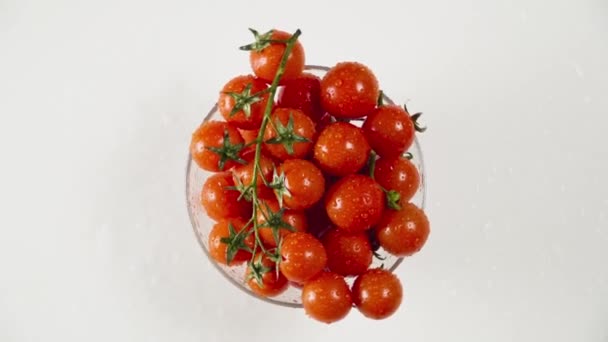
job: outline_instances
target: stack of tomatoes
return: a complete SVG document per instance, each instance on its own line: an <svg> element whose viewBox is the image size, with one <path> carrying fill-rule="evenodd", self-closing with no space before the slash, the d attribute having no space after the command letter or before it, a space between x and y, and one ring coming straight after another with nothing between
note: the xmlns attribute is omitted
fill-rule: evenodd
<svg viewBox="0 0 608 342"><path fill-rule="evenodd" d="M369 68L357 62L339 62L321 78L304 72L304 50L299 41L293 42L288 57L282 60L292 35L274 29L263 35L254 31L256 41L248 46L253 74L237 76L225 84L219 95L218 108L226 121L205 121L193 134L190 149L192 159L203 169L214 172L206 181L201 192L201 204L209 217L216 221L209 235L209 253L216 262L231 266L247 263L247 282L252 291L261 296L278 296L291 285L302 287L302 303L307 314L315 319L328 323L343 319L354 306L367 317L380 320L394 314L402 300L402 287L398 277L383 268L369 268L378 248L399 257L410 256L423 248L429 234L429 222L423 211L410 202L420 186L420 176L407 151L414 141L418 114L410 116L405 107L382 104L382 96L377 79ZM273 84L279 68L283 73L278 83ZM356 277L350 288L345 277Z"/></svg>

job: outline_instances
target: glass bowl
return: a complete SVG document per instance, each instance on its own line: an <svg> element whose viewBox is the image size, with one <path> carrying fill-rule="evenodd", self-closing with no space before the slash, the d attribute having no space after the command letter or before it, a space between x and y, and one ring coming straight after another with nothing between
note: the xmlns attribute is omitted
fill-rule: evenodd
<svg viewBox="0 0 608 342"><path fill-rule="evenodd" d="M230 267L216 263L209 255L208 248L208 237L214 221L208 217L204 211L200 202L200 193L204 183L211 172L201 169L189 156L187 161L186 178L186 186L187 206L192 226L197 239L205 254L214 266L228 281L248 294L267 302L289 307L302 307L301 300L301 289L296 286L290 285L288 289L279 296L271 298L261 297L251 291L245 281L246 264ZM417 138L409 150L413 157L412 161L420 172L421 184L411 202L423 209L425 205L425 180L424 165L420 145ZM374 257L371 267L379 267L383 264L386 269L394 271L404 259L390 255L381 249L377 251L385 260ZM217 108L216 103L204 118L203 122L210 120L224 120ZM329 68L322 66L309 65L304 69L308 72L322 77ZM384 94L384 103L393 104L392 100ZM347 282L352 285L353 277L347 277ZM359 127L363 121L351 121Z"/></svg>

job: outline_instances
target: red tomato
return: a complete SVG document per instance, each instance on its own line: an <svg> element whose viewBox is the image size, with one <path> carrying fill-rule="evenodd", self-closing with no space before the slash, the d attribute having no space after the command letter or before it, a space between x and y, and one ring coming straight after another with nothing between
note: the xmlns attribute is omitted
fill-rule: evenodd
<svg viewBox="0 0 608 342"><path fill-rule="evenodd" d="M192 135L190 147L191 157L202 169L215 172L230 169L239 164L235 161L240 158L240 155L244 142L236 127L228 123L217 121L206 121ZM226 134L228 135L228 141L223 140Z"/></svg>
<svg viewBox="0 0 608 342"><path fill-rule="evenodd" d="M248 285L253 292L264 297L274 297L284 292L288 286L288 281L279 271L278 275L275 269L275 263L266 255L262 253L258 253L254 259L254 262L248 265L246 276L249 278L247 282Z"/></svg>
<svg viewBox="0 0 608 342"><path fill-rule="evenodd" d="M417 192L420 182L420 176L416 167L413 163L405 158L402 157L382 158L377 159L374 170L374 177L378 184L387 190L393 190L400 194L400 203L407 203Z"/></svg>
<svg viewBox="0 0 608 342"><path fill-rule="evenodd" d="M356 62L342 62L333 67L326 73L321 82L321 101L323 108L335 117L348 119L359 118L367 115L373 111L376 105L379 94L379 87L377 79L370 69L364 65Z"/></svg>
<svg viewBox="0 0 608 342"><path fill-rule="evenodd" d="M386 105L375 109L366 119L362 127L364 134L372 149L381 157L398 157L408 150L415 138L415 127L407 112L402 107L395 105Z"/></svg>
<svg viewBox="0 0 608 342"><path fill-rule="evenodd" d="M321 242L310 234L299 232L295 232L288 235L284 239L280 252L282 259L280 263L280 270L288 280L298 283L304 283L321 272L326 265L327 259L326 252Z"/></svg>
<svg viewBox="0 0 608 342"><path fill-rule="evenodd" d="M292 233L288 228L290 225L295 231L306 232L307 228L307 220L305 215L302 211L286 210L279 216L280 210L278 202L274 199L261 201L261 202L256 213L256 219L259 225L258 232L263 243L268 246L273 247L278 246L274 236L273 230L277 230L280 239Z"/></svg>
<svg viewBox="0 0 608 342"><path fill-rule="evenodd" d="M427 217L423 211L411 203L406 203L399 211L387 210L376 228L376 236L381 246L388 252L394 255L403 257L412 255L421 250L428 238L430 231L430 225Z"/></svg>
<svg viewBox="0 0 608 342"><path fill-rule="evenodd" d="M283 192L275 189L275 193L281 197L286 207L291 209L298 210L309 208L322 198L325 190L325 180L320 170L313 164L307 160L295 159L291 159L285 161L279 168L278 173L284 175L284 188L287 192Z"/></svg>
<svg viewBox="0 0 608 342"><path fill-rule="evenodd" d="M325 202L325 207L330 220L339 228L347 232L352 233L362 232L368 229L372 226L378 223L385 208L384 197L384 193L380 186L368 176L356 174L347 176L341 179L330 188L326 195Z"/></svg>
<svg viewBox="0 0 608 342"><path fill-rule="evenodd" d="M320 93L320 79L318 76L308 73L303 73L301 76L293 79L284 81L283 86L278 92L277 103L279 107L298 109L311 118L315 123L319 121L324 112L321 106Z"/></svg>
<svg viewBox="0 0 608 342"><path fill-rule="evenodd" d="M350 311L353 305L351 292L343 277L331 272L324 272L305 284L302 290L302 303L306 314L316 320L329 324L343 319Z"/></svg>
<svg viewBox="0 0 608 342"><path fill-rule="evenodd" d="M272 82L276 74L286 47L285 43L269 43L271 44L259 51L252 50L250 53L250 63L254 73L260 78L269 83ZM284 73L281 79L283 81L295 78L301 75L305 64L305 54L301 43L297 41L288 57ZM277 30L272 30L271 40L287 40L292 36L289 33Z"/></svg>
<svg viewBox="0 0 608 342"><path fill-rule="evenodd" d="M237 242L233 245L234 251L234 256L229 266L233 266L241 264L251 257L251 253L245 250L238 248L240 247L244 248L247 247L252 248L254 245L253 235L248 232L242 232L246 224L244 220L239 218L232 218L228 219L223 219L216 223L211 230L208 238L209 252L210 256L219 263L226 265L227 263L227 257L230 247L228 244L221 241L222 239L231 237L229 226L231 225L235 233L240 233L239 238L234 241Z"/></svg>
<svg viewBox="0 0 608 342"><path fill-rule="evenodd" d="M365 233L350 234L337 229L332 229L323 236L323 242L328 258L327 265L330 270L340 275L345 276L359 275L365 272L371 264L372 260L373 254L369 240Z"/></svg>
<svg viewBox="0 0 608 342"><path fill-rule="evenodd" d="M251 75L242 75L234 78L224 85L220 94L218 102L218 108L223 117L229 122L242 129L251 130L258 128L262 121L264 112L266 105L269 100L268 92L260 96L257 101L251 96L266 89L267 86L265 82ZM237 104L241 109L232 115L230 115Z"/></svg>
<svg viewBox="0 0 608 342"><path fill-rule="evenodd" d="M251 216L251 204L244 199L239 200L240 192L229 188L234 186L233 178L230 172L224 172L210 175L205 182L201 194L201 203L209 217L215 220L231 217L237 217L246 218Z"/></svg>
<svg viewBox="0 0 608 342"><path fill-rule="evenodd" d="M247 130L239 129L239 131L243 139L245 144L253 143L257 138L258 137L259 129Z"/></svg>
<svg viewBox="0 0 608 342"><path fill-rule="evenodd" d="M312 148L315 134L315 126L312 120L300 110L284 108L276 108L273 112L269 122L264 132L264 138L266 150L274 157L280 160L293 159L300 159L306 157Z"/></svg>
<svg viewBox="0 0 608 342"><path fill-rule="evenodd" d="M368 159L370 151L370 147L365 138L360 128L349 123L341 122L337 122L329 125L321 132L314 147L314 158L322 170L327 173L336 176L343 176L358 172L366 163Z"/></svg>
<svg viewBox="0 0 608 342"><path fill-rule="evenodd" d="M259 198L270 198L274 197L273 191L265 185L264 180L267 182L271 182L274 168L274 163L268 158L262 155L259 161L259 169L257 175L256 187L257 189ZM240 165L234 168L233 173L234 182L237 186L241 186L244 188L251 185L253 180L254 158L254 151L250 161L244 165Z"/></svg>
<svg viewBox="0 0 608 342"><path fill-rule="evenodd" d="M376 319L383 319L388 317L396 311L402 302L403 293L402 286L399 280L395 275L388 271L383 269L370 269L355 280L352 289L353 301L356 306L363 315L369 318Z"/></svg>

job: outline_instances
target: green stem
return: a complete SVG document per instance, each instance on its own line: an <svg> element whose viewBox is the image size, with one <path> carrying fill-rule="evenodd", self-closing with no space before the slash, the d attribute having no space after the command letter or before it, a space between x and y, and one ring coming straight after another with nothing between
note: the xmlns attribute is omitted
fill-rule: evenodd
<svg viewBox="0 0 608 342"><path fill-rule="evenodd" d="M252 185L253 221L253 226L255 237L255 245L254 251L259 246L266 253L259 237L257 220L255 218L259 204L257 185L258 174L260 171L259 163L261 156L261 150L264 132L269 121L273 105L274 98L281 78L284 73L288 58L298 38L302 34L299 29L287 40L285 49L276 74L271 85L268 89L269 95L269 99L266 104L264 115L259 131L257 139L258 143L256 145L254 161ZM254 256L252 255L252 261Z"/></svg>

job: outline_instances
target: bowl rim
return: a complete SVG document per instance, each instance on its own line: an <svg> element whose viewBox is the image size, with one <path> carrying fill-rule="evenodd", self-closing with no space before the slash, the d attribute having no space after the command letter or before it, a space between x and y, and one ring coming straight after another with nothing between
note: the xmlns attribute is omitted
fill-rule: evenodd
<svg viewBox="0 0 608 342"><path fill-rule="evenodd" d="M231 283L242 291L246 293L250 296L266 302L292 308L302 308L303 304L282 301L269 297L262 297L245 288L244 284L242 284L226 274L217 262L214 262L203 242L200 235L197 230L195 222L194 214L190 208L190 204L188 191L190 187L190 181L188 176L192 166L192 158L190 153L188 153L186 168L186 186L185 190L186 198L186 205L191 225L197 241L207 258L207 259L220 274ZM420 184L422 184L421 203L420 208L424 210L426 203L427 190L426 179L426 174L424 160L421 146L417 136L415 136L413 145L418 151L420 170ZM305 65L304 71L312 70L323 71L330 71L330 67L318 65ZM213 114L217 112L218 105L215 103L203 119L202 123L207 122L211 118ZM393 273L400 265L403 261L405 257L399 257L388 270ZM388 104L393 105L394 103L383 91L383 101Z"/></svg>

